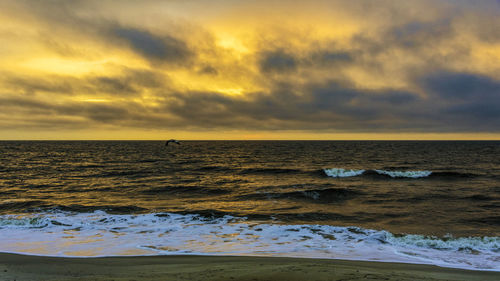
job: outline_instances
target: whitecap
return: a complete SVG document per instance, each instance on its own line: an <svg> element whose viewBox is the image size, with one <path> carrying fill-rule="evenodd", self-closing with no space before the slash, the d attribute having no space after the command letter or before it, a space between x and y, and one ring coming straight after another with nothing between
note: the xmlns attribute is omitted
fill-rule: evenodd
<svg viewBox="0 0 500 281"><path fill-rule="evenodd" d="M323 169L323 170L327 176L334 177L351 177L358 176L364 173L366 171L364 170L355 170L351 169L335 168L330 168L328 169Z"/></svg>
<svg viewBox="0 0 500 281"><path fill-rule="evenodd" d="M433 173L430 171L393 171L379 170L375 170L378 174L385 175L387 175L394 178L402 177L407 178L416 178L427 177Z"/></svg>

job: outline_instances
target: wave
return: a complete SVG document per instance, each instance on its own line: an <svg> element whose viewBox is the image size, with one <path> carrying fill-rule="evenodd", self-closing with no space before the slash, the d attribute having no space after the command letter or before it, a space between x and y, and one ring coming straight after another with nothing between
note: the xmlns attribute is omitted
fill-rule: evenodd
<svg viewBox="0 0 500 281"><path fill-rule="evenodd" d="M231 190L227 189L220 188L208 187L193 185L170 185L166 186L158 187L154 187L144 190L139 191L145 194L159 194L163 193L180 195L193 196L199 197L200 194L209 195L219 195L231 193Z"/></svg>
<svg viewBox="0 0 500 281"><path fill-rule="evenodd" d="M88 212L103 211L107 212L111 214L127 214L147 211L147 209L140 207L132 205L85 205L74 204L70 205L60 205L52 207L51 209L69 212L87 213Z"/></svg>
<svg viewBox="0 0 500 281"><path fill-rule="evenodd" d="M27 201L3 201L0 205L0 212L11 211L16 211L20 210L24 211L28 211L45 207L47 206L44 201L36 200L29 200Z"/></svg>
<svg viewBox="0 0 500 281"><path fill-rule="evenodd" d="M451 172L433 172L432 176L434 177L447 178L473 178L478 176L477 174L469 173Z"/></svg>
<svg viewBox="0 0 500 281"><path fill-rule="evenodd" d="M334 177L352 177L361 175L366 171L364 170L351 170L340 168L331 168L329 169L323 169L323 170L327 176Z"/></svg>
<svg viewBox="0 0 500 281"><path fill-rule="evenodd" d="M325 189L320 189L306 190L286 192L266 192L256 193L239 196L239 198L244 199L260 200L269 199L290 199L307 200L311 200L320 203L324 203L339 202L351 199L363 193L362 192L349 189L341 188L329 188Z"/></svg>
<svg viewBox="0 0 500 281"><path fill-rule="evenodd" d="M362 170L364 169L357 170L338 168L332 168L328 169L323 169L324 173L328 176L333 177L354 177L362 175L372 174L376 174L384 176L388 176L392 178L416 178L427 177L433 173L430 171L398 171L376 170Z"/></svg>
<svg viewBox="0 0 500 281"><path fill-rule="evenodd" d="M412 234L396 234L383 230L375 230L352 226L347 227L312 224L284 224L280 222L268 223L222 214L210 217L197 214L156 213L127 215L116 215L100 211L87 213L59 212L0 216L0 247L1 251L59 256L161 255L168 254L264 255L298 257L334 258L434 264L449 267L500 271L500 237L455 237L448 235L441 237Z"/></svg>
<svg viewBox="0 0 500 281"><path fill-rule="evenodd" d="M231 172L235 170L233 168L228 166L223 166L213 165L211 166L203 166L196 168L193 169L194 171L207 172L213 171L218 172Z"/></svg>
<svg viewBox="0 0 500 281"><path fill-rule="evenodd" d="M382 170L378 169L370 170L359 169L357 170L353 169L335 168L326 168L322 170L327 176L332 177L341 178L345 177L368 176L380 176L394 178L425 178L430 177L437 178L435 177L444 178L467 178L474 177L477 175L469 173L449 172L436 172L424 170L420 171L413 171L409 170L405 171L391 170Z"/></svg>
<svg viewBox="0 0 500 281"><path fill-rule="evenodd" d="M304 173L305 171L299 169L281 168L246 168L248 169L244 169L239 173L244 174L289 174L300 173Z"/></svg>
<svg viewBox="0 0 500 281"><path fill-rule="evenodd" d="M7 213L36 213L42 211L59 211L74 212L85 213L97 211L105 211L114 214L127 214L134 213L143 212L147 211L147 209L132 205L81 205L77 204L65 205L52 205L44 201L34 200L32 201L21 201L5 202L0 205L0 212Z"/></svg>
<svg viewBox="0 0 500 281"><path fill-rule="evenodd" d="M375 172L381 175L386 175L391 177L392 178L418 178L427 177L433 173L430 171L393 171L379 170L375 170Z"/></svg>
<svg viewBox="0 0 500 281"><path fill-rule="evenodd" d="M474 224L493 225L500 226L500 216L496 215L498 216L486 216L470 219L462 219L462 221L466 221L465 222Z"/></svg>
<svg viewBox="0 0 500 281"><path fill-rule="evenodd" d="M472 194L474 195L467 196L462 198L462 199L476 201L487 201L494 200L497 198L490 196L489 196L482 194Z"/></svg>

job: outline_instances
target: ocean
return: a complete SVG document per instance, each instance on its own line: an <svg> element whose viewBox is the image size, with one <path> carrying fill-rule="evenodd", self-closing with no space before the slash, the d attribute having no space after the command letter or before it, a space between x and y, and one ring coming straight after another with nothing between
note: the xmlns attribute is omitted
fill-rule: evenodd
<svg viewBox="0 0 500 281"><path fill-rule="evenodd" d="M500 141L184 141L179 145L156 141L0 141L0 252L71 257L192 254L203 255L242 255L326 258L431 264L457 268L500 271Z"/></svg>

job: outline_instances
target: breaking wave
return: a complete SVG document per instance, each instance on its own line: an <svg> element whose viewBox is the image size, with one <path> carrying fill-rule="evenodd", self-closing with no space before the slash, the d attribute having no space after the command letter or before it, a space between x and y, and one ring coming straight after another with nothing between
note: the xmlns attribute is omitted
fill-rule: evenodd
<svg viewBox="0 0 500 281"><path fill-rule="evenodd" d="M370 170L358 169L360 170L337 168L326 168L322 170L327 176L340 178L345 177L354 177L364 175L372 175L387 176L393 178L419 178L428 177L434 172L430 171L396 171L380 170L376 169L374 170Z"/></svg>
<svg viewBox="0 0 500 281"><path fill-rule="evenodd" d="M411 234L396 234L383 230L312 224L282 224L281 222L267 223L226 215L219 217L210 217L194 214L159 213L115 215L101 211L88 213L59 212L0 216L0 250L8 252L57 256L112 256L135 255L196 254L235 255L254 255L351 259L433 264L448 267L500 271L500 237L454 237L450 235L440 237Z"/></svg>
<svg viewBox="0 0 500 281"><path fill-rule="evenodd" d="M323 168L323 173L330 177L342 178L345 177L368 176L379 176L393 178L425 178L430 177L435 178L450 179L473 178L479 176L478 174L455 172L445 171L439 172L423 170L421 171L415 170L417 171L408 170L406 171L392 170L372 169L374 170L356 169L332 168Z"/></svg>
<svg viewBox="0 0 500 281"><path fill-rule="evenodd" d="M239 198L246 199L260 200L265 199L287 199L308 200L317 201L327 203L336 202L340 202L346 200L351 199L361 194L361 192L356 190L341 188L328 188L326 189L317 189L296 191L286 192L266 192L254 193L240 196Z"/></svg>
<svg viewBox="0 0 500 281"><path fill-rule="evenodd" d="M381 175L385 175L389 176L393 178L416 178L427 177L433 173L430 171L393 171L379 170L375 170L375 172Z"/></svg>
<svg viewBox="0 0 500 281"><path fill-rule="evenodd" d="M324 169L324 171L327 176L334 177L352 177L361 175L366 171L364 170L357 170L338 168L332 168L330 169Z"/></svg>

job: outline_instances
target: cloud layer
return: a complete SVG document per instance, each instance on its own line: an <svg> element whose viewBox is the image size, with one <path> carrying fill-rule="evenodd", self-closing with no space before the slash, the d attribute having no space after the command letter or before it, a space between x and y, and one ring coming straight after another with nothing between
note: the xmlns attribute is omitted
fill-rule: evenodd
<svg viewBox="0 0 500 281"><path fill-rule="evenodd" d="M219 1L215 6L190 5L183 2L75 1L70 5L64 1L3 1L0 32L6 43L0 49L0 114L0 132L20 130L36 132L42 130L70 131L97 128L109 128L115 130L215 130L268 131L292 130L318 132L390 133L401 132L500 133L500 37L499 2L481 0L473 5L468 1L423 1L408 3L396 1L381 1L379 6L370 8L372 1L358 1L348 4L342 1L283 2L268 1L240 4L234 1Z"/></svg>

